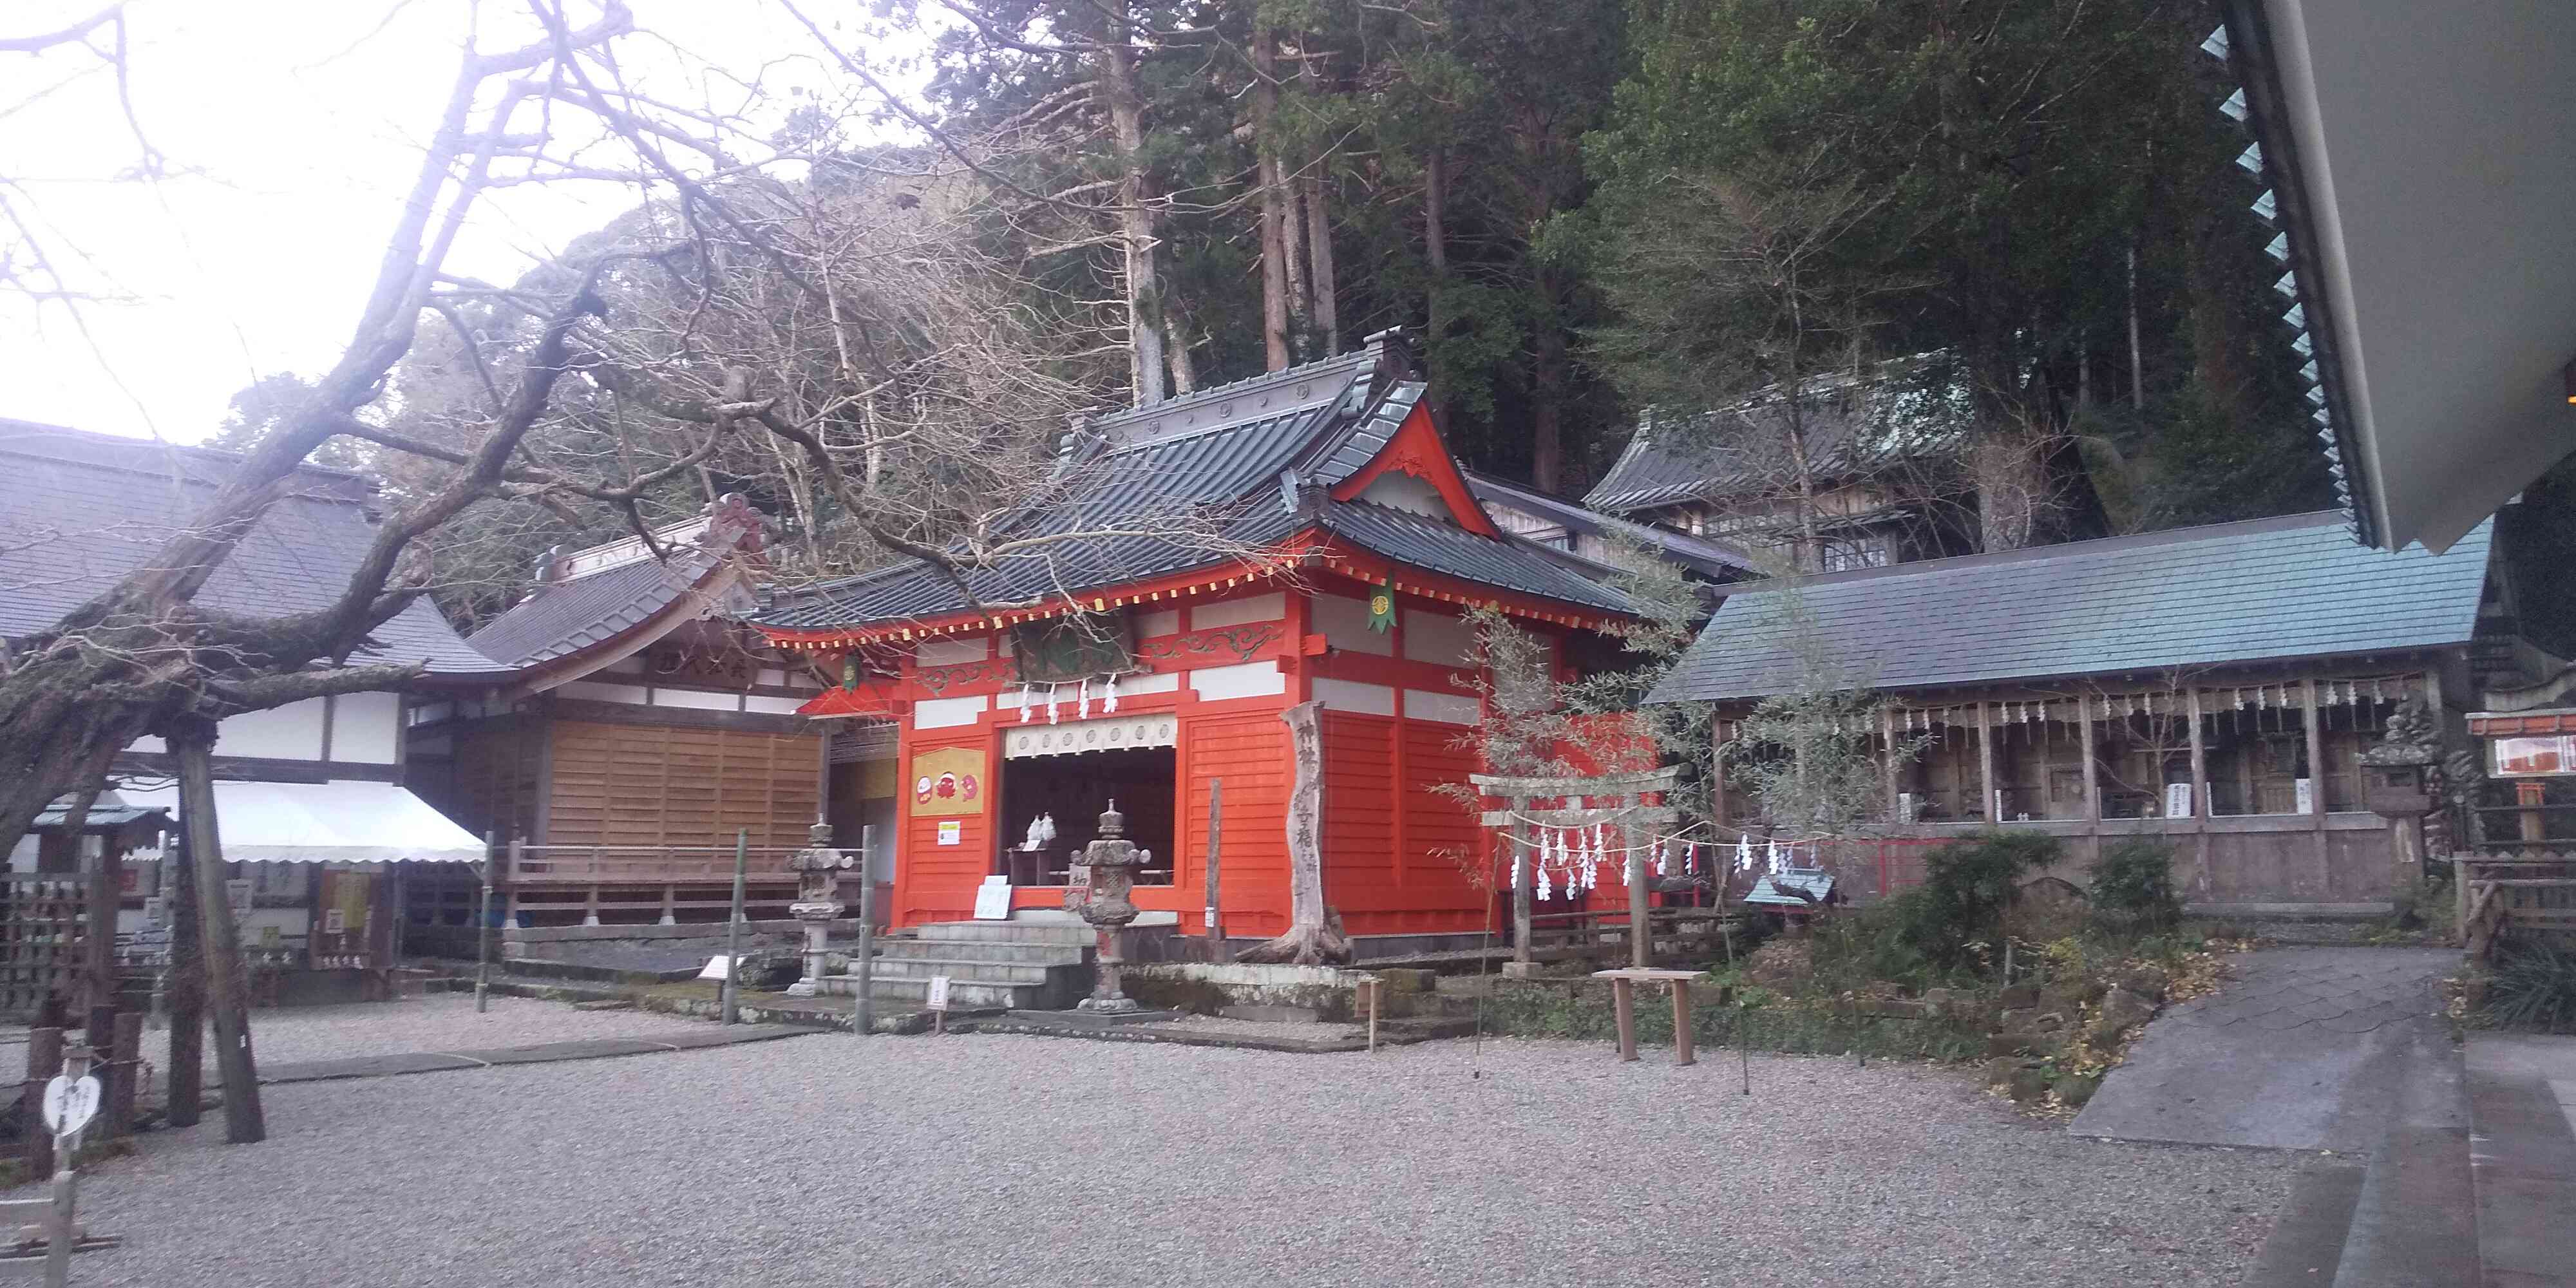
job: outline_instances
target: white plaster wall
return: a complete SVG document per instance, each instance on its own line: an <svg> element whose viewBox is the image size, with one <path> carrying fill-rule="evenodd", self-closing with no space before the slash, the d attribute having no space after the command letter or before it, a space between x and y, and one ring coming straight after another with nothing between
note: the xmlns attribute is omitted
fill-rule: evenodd
<svg viewBox="0 0 2576 1288"><path fill-rule="evenodd" d="M652 693L653 705L665 707L717 710L740 710L740 694L696 690L655 688Z"/></svg>
<svg viewBox="0 0 2576 1288"><path fill-rule="evenodd" d="M1402 614L1403 656L1410 660L1453 665L1465 665L1473 645L1473 632L1463 619L1418 609L1403 609Z"/></svg>
<svg viewBox="0 0 2576 1288"><path fill-rule="evenodd" d="M1311 616L1330 647L1358 653L1392 657L1394 651L1393 633L1374 632L1367 628L1368 608L1365 600L1321 593L1310 596Z"/></svg>
<svg viewBox="0 0 2576 1288"><path fill-rule="evenodd" d="M1193 689L1203 701L1256 696L1275 696L1286 692L1285 677L1274 660L1253 663L1201 669L1188 672Z"/></svg>
<svg viewBox="0 0 2576 1288"><path fill-rule="evenodd" d="M984 660L991 654L991 643L988 637L979 636L967 639L922 641L917 647L916 655L917 664L925 666L950 665Z"/></svg>
<svg viewBox="0 0 2576 1288"><path fill-rule="evenodd" d="M745 698L744 710L758 713L781 714L794 714L808 699L762 695L750 695Z"/></svg>
<svg viewBox="0 0 2576 1288"><path fill-rule="evenodd" d="M987 708L989 699L983 695L968 697L929 699L917 702L914 707L915 729L932 729L972 725Z"/></svg>
<svg viewBox="0 0 2576 1288"><path fill-rule="evenodd" d="M341 695L332 701L332 727L329 758L334 761L379 764L396 764L402 725L401 696L387 691Z"/></svg>
<svg viewBox="0 0 2576 1288"><path fill-rule="evenodd" d="M1190 608L1191 628L1195 630L1281 619L1285 614L1285 597L1282 591L1207 604L1195 605Z"/></svg>
<svg viewBox="0 0 2576 1288"><path fill-rule="evenodd" d="M1405 716L1411 719L1463 725L1475 725L1480 715L1480 703L1477 697L1406 688L1403 695Z"/></svg>
<svg viewBox="0 0 2576 1288"><path fill-rule="evenodd" d="M1396 691L1390 686L1319 677L1312 681L1312 697L1330 709L1357 713L1385 716L1394 716Z"/></svg>
<svg viewBox="0 0 2576 1288"><path fill-rule="evenodd" d="M648 691L642 686L601 683L594 681L572 681L559 686L555 691L564 697L633 704L647 704Z"/></svg>
<svg viewBox="0 0 2576 1288"><path fill-rule="evenodd" d="M1359 494L1359 499L1428 517L1447 519L1451 517L1446 502L1431 484L1412 475L1399 472L1389 472L1370 482Z"/></svg>
<svg viewBox="0 0 2576 1288"><path fill-rule="evenodd" d="M1176 609L1160 609L1141 613L1136 617L1136 633L1139 638L1150 638L1178 633L1180 629L1180 612Z"/></svg>
<svg viewBox="0 0 2576 1288"><path fill-rule="evenodd" d="M220 721L215 753L226 756L311 760L321 759L325 716L323 698L311 698L270 710L242 713Z"/></svg>
<svg viewBox="0 0 2576 1288"><path fill-rule="evenodd" d="M1165 672L1143 676L1120 679L1118 688L1121 696L1152 694L1176 692L1180 686L1183 672Z"/></svg>

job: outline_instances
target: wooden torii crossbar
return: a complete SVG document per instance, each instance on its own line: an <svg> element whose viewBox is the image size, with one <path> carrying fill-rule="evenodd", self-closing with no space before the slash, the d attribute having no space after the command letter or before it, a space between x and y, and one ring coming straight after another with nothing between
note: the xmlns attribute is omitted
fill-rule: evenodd
<svg viewBox="0 0 2576 1288"><path fill-rule="evenodd" d="M1682 770L1677 766L1657 770L1584 776L1521 776L1470 774L1469 782L1485 795L1504 799L1507 809L1482 813L1483 826L1506 830L1514 850L1516 878L1513 883L1514 973L1525 973L1532 967L1532 905L1538 858L1535 828L1578 829L1602 827L1619 835L1619 848L1626 851L1632 966L1645 969L1651 965L1650 872L1646 846L1631 839L1630 830L1667 826L1679 820L1679 811L1668 805L1644 805L1642 796L1672 791ZM1531 809L1533 800L1568 802L1555 808ZM1609 799L1610 805L1569 803Z"/></svg>

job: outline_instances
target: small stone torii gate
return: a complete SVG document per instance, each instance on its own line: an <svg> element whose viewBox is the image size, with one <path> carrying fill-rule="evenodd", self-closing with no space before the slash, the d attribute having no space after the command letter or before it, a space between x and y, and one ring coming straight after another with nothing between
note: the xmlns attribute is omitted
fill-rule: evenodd
<svg viewBox="0 0 2576 1288"><path fill-rule="evenodd" d="M1676 766L1656 770L1586 776L1521 776L1469 774L1469 782L1485 795L1504 799L1506 809L1482 812L1482 825L1505 830L1515 857L1512 899L1514 954L1505 974L1526 976L1535 965L1531 947L1533 890L1538 868L1538 828L1610 829L1620 838L1615 848L1626 853L1632 967L1649 968L1653 936L1649 917L1652 874L1649 859L1651 844L1633 840L1630 829L1667 826L1679 820L1679 811L1668 805L1643 803L1642 796L1672 791L1682 770ZM1532 800L1599 801L1606 799L1612 804L1573 805L1533 810Z"/></svg>

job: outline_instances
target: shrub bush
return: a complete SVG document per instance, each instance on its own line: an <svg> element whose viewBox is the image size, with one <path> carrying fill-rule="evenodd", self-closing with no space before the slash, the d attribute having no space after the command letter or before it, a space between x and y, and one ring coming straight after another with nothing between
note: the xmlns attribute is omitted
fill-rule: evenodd
<svg viewBox="0 0 2576 1288"><path fill-rule="evenodd" d="M1997 830L1943 845L1926 856L1926 881L1916 890L1880 905L1897 942L1933 966L1951 970L1977 961L1980 947L1991 950L2002 938L2004 918L2020 885L2031 873L2056 861L2064 850L2058 838L2043 833Z"/></svg>
<svg viewBox="0 0 2576 1288"><path fill-rule="evenodd" d="M2162 934L2175 928L2182 920L2183 908L2171 874L2172 850L2168 843L2149 837L2131 837L2105 847L2091 871L2090 906L2096 930L2128 935Z"/></svg>
<svg viewBox="0 0 2576 1288"><path fill-rule="evenodd" d="M2544 943L2510 941L2499 946L2481 1017L2488 1025L2550 1033L2576 1033L2576 954Z"/></svg>

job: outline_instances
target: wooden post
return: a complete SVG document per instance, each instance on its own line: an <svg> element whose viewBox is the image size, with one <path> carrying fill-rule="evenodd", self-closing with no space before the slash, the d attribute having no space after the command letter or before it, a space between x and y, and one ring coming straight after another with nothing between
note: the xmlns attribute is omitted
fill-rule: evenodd
<svg viewBox="0 0 2576 1288"><path fill-rule="evenodd" d="M143 1016L139 1011L118 1011L113 1024L113 1044L110 1052L112 1080L104 1088L104 1101L101 1117L106 1124L102 1139L116 1139L130 1134L140 1074L141 1039Z"/></svg>
<svg viewBox="0 0 2576 1288"><path fill-rule="evenodd" d="M2201 819L2208 816L2206 799L2208 792L2205 746L2202 730L2202 709L2200 692L2196 686L2187 691L2189 766L2192 783L2190 818ZM2160 768L2158 776L2161 785L2162 772Z"/></svg>
<svg viewBox="0 0 2576 1288"><path fill-rule="evenodd" d="M1514 935L1514 962L1526 972L1534 962L1531 943L1533 887L1537 857L1534 845L1526 843L1523 824L1516 822L1510 827L1510 865L1507 870L1513 879L1512 908ZM1528 797L1509 797L1510 806L1515 818L1525 815Z"/></svg>
<svg viewBox="0 0 2576 1288"><path fill-rule="evenodd" d="M1636 1047L1634 1008L1634 985L1632 980L1622 977L1613 980L1614 1009L1620 1058L1624 1062L1634 1062L1639 1059Z"/></svg>
<svg viewBox="0 0 2576 1288"><path fill-rule="evenodd" d="M854 1033L864 1036L873 1033L873 1009L872 1000L874 913L872 858L872 828L861 825L857 939L852 966L854 1003L852 1021Z"/></svg>
<svg viewBox="0 0 2576 1288"><path fill-rule="evenodd" d="M189 1127L200 1121L203 1081L204 976L200 958L200 894L193 861L188 852L183 825L173 840L164 863L164 903L169 935L166 994L169 1019L168 1121L172 1127Z"/></svg>
<svg viewBox="0 0 2576 1288"><path fill-rule="evenodd" d="M1621 847L1627 850L1631 955L1631 965L1640 969L1652 967L1651 885L1652 871L1646 850L1638 845L1624 823L1619 829ZM1623 813L1637 799L1630 795L1616 798L1615 808Z"/></svg>
<svg viewBox="0 0 2576 1288"><path fill-rule="evenodd" d="M1994 779L1993 731L1988 702L1981 700L1977 704L1977 724L1980 746L1980 782L1984 800L1981 812L1989 824L1999 824L2002 820Z"/></svg>
<svg viewBox="0 0 2576 1288"><path fill-rule="evenodd" d="M662 908L659 924L665 926L676 926L676 887L666 883L663 888Z"/></svg>
<svg viewBox="0 0 2576 1288"><path fill-rule="evenodd" d="M29 1030L26 1076L21 1101L31 1111L40 1105L45 1083L62 1071L64 1045L62 1028L40 1027ZM26 1127L30 1177L51 1174L54 1166L52 1135L32 1113Z"/></svg>
<svg viewBox="0 0 2576 1288"><path fill-rule="evenodd" d="M45 1223L47 1250L45 1277L46 1288L67 1288L69 1261L76 1242L75 1210L77 1186L76 1155L85 1132L71 1132L55 1138L38 1122L35 1132L50 1137L56 1164L51 1180L50 1202ZM76 1080L88 1073L88 1050L75 1044L64 1052L64 1072Z"/></svg>
<svg viewBox="0 0 2576 1288"><path fill-rule="evenodd" d="M1220 875L1221 861L1222 778L1211 779L1204 878L1204 910L1205 938L1211 963L1224 963L1228 958L1222 920Z"/></svg>
<svg viewBox="0 0 2576 1288"><path fill-rule="evenodd" d="M1689 980L1677 979L1671 982L1673 1016L1675 1028L1675 1066L1687 1066L1695 1063L1694 1038L1691 1027L1692 1019Z"/></svg>
<svg viewBox="0 0 2576 1288"><path fill-rule="evenodd" d="M249 1024L249 984L241 952L240 936L227 895L212 780L211 751L216 735L214 721L197 718L172 720L166 742L176 753L180 804L188 837L188 848L198 876L201 917L201 948L216 1037L216 1057L223 1084L228 1143L254 1143L266 1137Z"/></svg>
<svg viewBox="0 0 2576 1288"><path fill-rule="evenodd" d="M486 830L486 852L480 871L480 893L477 914L477 967L475 983L476 1013L485 1013L488 1009L488 992L492 942L492 898L494 889L495 833ZM524 841L515 837L511 844L514 854Z"/></svg>
<svg viewBox="0 0 2576 1288"><path fill-rule="evenodd" d="M727 936L727 967L720 991L722 1024L738 1023L739 967L740 936L744 921L748 828L738 829ZM595 901L597 886L594 882L591 895Z"/></svg>
<svg viewBox="0 0 2576 1288"><path fill-rule="evenodd" d="M1894 732L1892 709L1882 701L1877 710L1879 741L1884 799L1884 817L1892 823L1902 823L1900 802L1899 769L1895 753Z"/></svg>
<svg viewBox="0 0 2576 1288"><path fill-rule="evenodd" d="M2080 693L2075 701L2078 707L2086 819L2097 823L2104 817L2099 786L2097 736L2093 716L2093 699Z"/></svg>
<svg viewBox="0 0 2576 1288"><path fill-rule="evenodd" d="M1361 982L1359 986L1365 993L1367 1001L1368 1026L1367 1031L1367 1051L1373 1053L1377 1047L1379 1023L1381 984L1375 977Z"/></svg>
<svg viewBox="0 0 2576 1288"><path fill-rule="evenodd" d="M101 835L95 860L83 854L89 839L82 833L99 788L95 783L79 792L66 816L67 842L90 873L91 884L84 893L86 930L82 994L89 1009L115 1006L116 974L115 942L120 899L118 847L110 836Z"/></svg>

